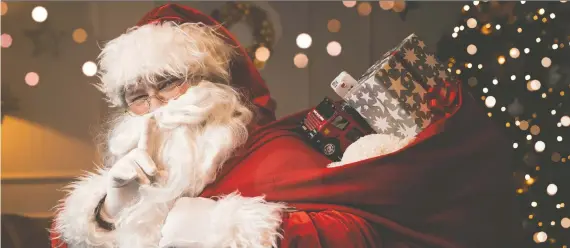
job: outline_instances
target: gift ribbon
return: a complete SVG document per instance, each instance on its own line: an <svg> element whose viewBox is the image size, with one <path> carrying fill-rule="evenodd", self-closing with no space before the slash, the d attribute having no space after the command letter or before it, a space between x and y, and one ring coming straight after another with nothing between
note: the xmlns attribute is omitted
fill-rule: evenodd
<svg viewBox="0 0 570 248"><path fill-rule="evenodd" d="M447 117L451 113L457 105L457 100L459 92L458 81L451 81L443 80L443 83L435 86L428 89L428 95L430 98L428 102L429 107L434 113L441 114Z"/></svg>

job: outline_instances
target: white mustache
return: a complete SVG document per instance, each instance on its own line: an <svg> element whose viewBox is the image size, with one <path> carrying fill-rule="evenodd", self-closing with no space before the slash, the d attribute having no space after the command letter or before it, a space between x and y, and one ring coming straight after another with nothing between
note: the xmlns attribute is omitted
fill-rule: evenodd
<svg viewBox="0 0 570 248"><path fill-rule="evenodd" d="M201 125L209 119L224 119L231 118L232 116L217 115L217 110L228 109L232 109L239 103L228 96L228 91L221 86L207 81L202 81L196 86L189 88L186 93L177 98L172 100L166 105L160 108L152 113L160 128L172 129L180 125Z"/></svg>
<svg viewBox="0 0 570 248"><path fill-rule="evenodd" d="M234 109L240 102L235 100L235 97L229 97L227 86L222 86L206 81L202 81L198 85L190 87L186 92L176 99L171 100L165 105L152 112L142 116L132 116L126 115L121 118L109 137L110 141L109 150L112 154L119 156L123 155L135 148L142 132L145 118L154 118L160 132L171 130L182 125L189 127L199 127L203 125L207 122L213 123L226 121L232 117L232 114L219 114L226 112L225 109Z"/></svg>

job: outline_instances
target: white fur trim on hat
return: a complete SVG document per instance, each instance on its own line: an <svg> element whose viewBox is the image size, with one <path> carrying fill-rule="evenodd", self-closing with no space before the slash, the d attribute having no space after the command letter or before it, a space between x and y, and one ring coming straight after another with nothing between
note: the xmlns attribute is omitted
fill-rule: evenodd
<svg viewBox="0 0 570 248"><path fill-rule="evenodd" d="M111 106L115 107L124 105L123 94L126 88L142 82L156 84L157 78L173 76L183 78L205 77L209 78L222 79L224 84L229 82L229 64L235 49L225 42L222 36L216 31L216 27L207 26L201 23L186 23L179 25L172 22L153 23L129 29L126 33L112 40L105 45L99 57L100 76L101 82L96 86L106 95Z"/></svg>

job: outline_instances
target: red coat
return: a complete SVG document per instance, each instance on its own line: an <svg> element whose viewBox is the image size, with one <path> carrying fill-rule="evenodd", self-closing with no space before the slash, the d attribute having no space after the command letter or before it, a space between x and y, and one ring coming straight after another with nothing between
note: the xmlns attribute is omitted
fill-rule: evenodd
<svg viewBox="0 0 570 248"><path fill-rule="evenodd" d="M475 104L471 97L463 97L461 107L450 117L435 123L422 133L416 142L395 153L382 156L334 168L325 168L331 161L310 147L295 133L288 130L296 125L306 111L288 117L260 128L251 135L245 150L228 162L218 176L218 180L205 189L201 196L208 197L223 195L239 190L243 196L253 196L266 195L267 201L284 202L298 210L285 214L282 227L284 236L280 247L325 247L329 248L376 247L523 247L519 242L522 233L517 217L511 180L510 145L494 125ZM53 240L53 247L58 247L60 240Z"/></svg>
<svg viewBox="0 0 570 248"><path fill-rule="evenodd" d="M224 168L217 181L205 190L201 196L208 197L230 193L237 189L245 196L266 195L266 200L284 202L297 208L298 212L287 214L283 223L284 237L281 247L520 247L521 228L515 211L514 188L511 182L511 146L495 126L475 104L471 97L463 97L461 106L454 115L431 126L421 134L417 142L395 153L335 168L324 167L331 161L307 145L299 136L288 129L296 125L305 112L290 116L264 127L252 134L247 151L228 163Z"/></svg>

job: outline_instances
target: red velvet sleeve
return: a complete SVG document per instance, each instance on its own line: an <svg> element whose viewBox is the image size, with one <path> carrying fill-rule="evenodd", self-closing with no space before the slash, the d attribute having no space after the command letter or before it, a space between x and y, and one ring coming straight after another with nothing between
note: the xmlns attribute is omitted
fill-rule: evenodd
<svg viewBox="0 0 570 248"><path fill-rule="evenodd" d="M50 234L49 239L50 237L51 248L68 248L67 244L59 237L60 235L55 230L55 225L56 225L55 221L53 221L50 230Z"/></svg>
<svg viewBox="0 0 570 248"><path fill-rule="evenodd" d="M284 218L282 227L284 236L280 245L281 248L302 248L306 247L317 248L323 247L332 248L371 248L380 247L379 236L371 225L365 220L352 214L344 213L332 210L317 212L304 212L302 211L290 213Z"/></svg>

